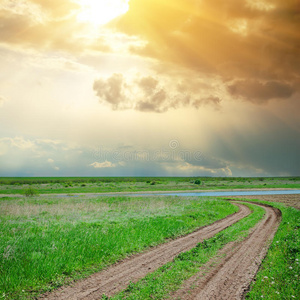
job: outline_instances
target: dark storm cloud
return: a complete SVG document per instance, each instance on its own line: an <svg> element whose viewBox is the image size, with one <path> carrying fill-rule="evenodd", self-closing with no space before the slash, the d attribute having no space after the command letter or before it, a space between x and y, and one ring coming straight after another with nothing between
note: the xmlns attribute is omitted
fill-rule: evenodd
<svg viewBox="0 0 300 300"><path fill-rule="evenodd" d="M263 83L256 80L241 80L243 81L238 81L233 84L228 86L229 93L233 96L243 97L245 99L255 103L263 103L269 100L274 99L286 99L291 97L295 91L291 85L280 82L274 81L270 81Z"/></svg>
<svg viewBox="0 0 300 300"><path fill-rule="evenodd" d="M252 120L251 127L247 127L243 126L240 130L237 128L226 128L226 139L223 132L212 136L210 148L210 155L221 158L229 164L235 170L234 174L237 174L238 168L242 169L254 170L254 174L260 174L256 171L260 169L263 174L270 175L294 176L299 175L300 165L300 157L299 159L300 148L299 129L290 127L286 122L277 117L272 114L265 111L255 111L248 114L248 118ZM243 170L240 174L245 174Z"/></svg>
<svg viewBox="0 0 300 300"><path fill-rule="evenodd" d="M131 0L129 12L118 20L114 22L113 26L126 33L140 36L148 42L144 47L131 47L131 51L142 56L153 57L164 62L168 61L180 66L193 69L200 73L220 75L225 85L228 80L239 79L241 83L236 87L237 93L233 92L231 96L240 96L239 92L251 94L246 86L245 80L260 80L267 83L262 84L251 81L252 87L258 91L253 91L254 100L245 95L245 99L257 102L275 98L289 98L292 92L288 85L296 85L299 92L299 82L300 59L300 9L299 2L294 0L282 1L277 0L263 1L230 0L226 1L212 0L195 1L191 0ZM273 87L275 92L270 92Z"/></svg>

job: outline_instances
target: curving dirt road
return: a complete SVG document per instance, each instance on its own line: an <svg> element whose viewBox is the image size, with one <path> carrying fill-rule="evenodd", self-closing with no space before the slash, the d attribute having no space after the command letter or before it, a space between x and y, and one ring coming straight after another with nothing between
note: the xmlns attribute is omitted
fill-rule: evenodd
<svg viewBox="0 0 300 300"><path fill-rule="evenodd" d="M217 264L205 274L199 274L190 279L184 284L182 288L172 295L172 299L243 299L248 289L258 270L261 263L267 252L268 247L268 243L273 237L278 227L281 218L281 214L279 210L272 207L264 206L266 213L262 221L257 224L251 234L242 242L227 246L225 250L221 251L221 255L225 254L225 258L219 259L219 262L215 259L206 265L206 268L209 269L209 265Z"/></svg>
<svg viewBox="0 0 300 300"><path fill-rule="evenodd" d="M63 287L51 293L43 295L40 299L47 299L51 300L62 299L88 299L100 299L103 294L111 296L124 289L131 282L135 282L144 277L150 272L154 271L168 262L173 260L179 253L187 251L193 248L199 243L206 239L210 238L216 234L250 214L250 210L247 206L240 204L236 204L240 210L236 213L205 227L203 227L190 234L171 241L156 247L144 253L133 256L119 263L114 265L99 273L95 274L84 280L77 282L72 286Z"/></svg>

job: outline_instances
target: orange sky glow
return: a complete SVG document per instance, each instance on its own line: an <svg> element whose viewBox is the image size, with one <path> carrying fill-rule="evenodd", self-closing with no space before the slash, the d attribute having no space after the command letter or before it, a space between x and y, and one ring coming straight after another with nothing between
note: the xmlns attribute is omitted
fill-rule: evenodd
<svg viewBox="0 0 300 300"><path fill-rule="evenodd" d="M99 0L0 0L0 176L284 176L299 175L300 129L300 3L296 0L118 0L103 1Z"/></svg>

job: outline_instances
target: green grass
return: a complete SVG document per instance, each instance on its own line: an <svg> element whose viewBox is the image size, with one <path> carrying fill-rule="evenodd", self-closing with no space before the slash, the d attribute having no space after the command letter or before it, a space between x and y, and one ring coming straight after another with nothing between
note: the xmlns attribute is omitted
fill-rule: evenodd
<svg viewBox="0 0 300 300"><path fill-rule="evenodd" d="M200 189L203 190L234 189L265 188L300 188L300 177L253 178L215 177L63 177L11 178L2 177L0 180L0 194L22 194L29 187L36 189L39 194L66 193L95 193L118 192L158 191L169 191L192 190ZM195 184L198 180L201 184Z"/></svg>
<svg viewBox="0 0 300 300"><path fill-rule="evenodd" d="M50 290L66 283L73 279L85 277L133 253L142 251L148 247L164 242L167 238L173 238L191 232L199 227L213 222L237 211L236 207L225 201L205 198L169 197L138 198L116 197L89 198L85 197L71 198L31 197L33 198L19 198L0 200L0 296L4 299L26 299L34 296L43 291Z"/></svg>
<svg viewBox="0 0 300 300"><path fill-rule="evenodd" d="M285 207L284 205L276 203L264 202L267 204L274 206L281 210L282 214L282 221L270 247L267 255L251 287L251 290L245 299L299 299L300 291L300 265L300 211L291 207Z"/></svg>
<svg viewBox="0 0 300 300"><path fill-rule="evenodd" d="M176 257L173 261L165 265L156 271L146 276L145 278L134 284L132 283L128 286L126 290L111 298L115 300L120 299L144 300L149 299L166 299L171 292L177 290L183 282L194 275L199 272L199 268L217 254L219 250L223 248L227 243L242 239L248 235L251 228L260 220L261 220L265 212L263 208L253 205L245 204L250 207L253 212L252 214L209 239L204 241L188 252L182 253ZM102 299L107 299L105 295Z"/></svg>

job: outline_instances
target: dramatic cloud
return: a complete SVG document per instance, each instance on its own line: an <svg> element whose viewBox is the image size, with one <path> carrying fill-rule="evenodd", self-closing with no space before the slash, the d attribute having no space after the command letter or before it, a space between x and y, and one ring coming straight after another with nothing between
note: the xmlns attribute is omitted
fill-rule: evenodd
<svg viewBox="0 0 300 300"><path fill-rule="evenodd" d="M124 78L122 74L113 74L110 78L106 79L99 79L94 82L94 84L93 88L96 92L97 96L112 105L113 109L119 109L122 104L127 102L127 95L125 95L127 85Z"/></svg>
<svg viewBox="0 0 300 300"><path fill-rule="evenodd" d="M104 5L110 1L58 0L0 0L0 155L0 176L216 176L299 175L300 93L300 13L299 0L129 0L129 11L103 26L98 25L115 16L116 10L108 19ZM105 156L95 156L94 149L106 149ZM180 141L177 149L169 147L169 140ZM121 151L122 145L131 145Z"/></svg>
<svg viewBox="0 0 300 300"><path fill-rule="evenodd" d="M244 80L242 81L238 81L228 87L229 93L233 96L243 97L245 99L255 103L262 103L266 102L271 99L286 99L291 97L295 91L291 85L275 81L270 81L263 83L256 80Z"/></svg>
<svg viewBox="0 0 300 300"><path fill-rule="evenodd" d="M192 79L188 82L182 80L182 77L171 77L159 75L142 77L144 76L137 75L132 78L126 77L121 74L114 73L110 78L100 78L95 80L93 88L99 98L100 102L107 103L115 110L120 109L134 109L143 112L156 112L160 113L168 111L169 109L190 106L195 108L199 108L206 105L212 105L215 109L219 107L221 101L220 97L209 95L214 92L212 88L204 85L200 79Z"/></svg>
<svg viewBox="0 0 300 300"><path fill-rule="evenodd" d="M110 48L101 37L93 37L88 31L88 25L77 21L77 15L80 11L80 5L71 0L47 0L43 1L35 0L23 0L16 2L9 0L3 0L0 4L0 18L1 22L0 31L0 43L19 48L27 48L37 50L46 50L59 51L63 50L72 53L77 53L85 51L87 49L93 49L99 51L109 51Z"/></svg>
<svg viewBox="0 0 300 300"><path fill-rule="evenodd" d="M164 62L168 61L174 64L208 74L216 74L221 77L224 83L234 79L247 80L261 80L267 82L264 86L260 84L252 84L254 96L262 102L265 98L276 98L275 92L279 92L278 98L288 98L292 93L288 87L299 81L300 58L299 54L300 44L300 15L299 2L292 0L285 1L273 0L264 1L232 0L227 1L211 0L196 1L192 0L143 0L131 0L130 9L126 15L115 21L114 26L127 34L139 36L149 42L143 47L132 47L131 51L142 56L153 57ZM271 95L270 90L274 85L275 91ZM237 90L248 90L245 86Z"/></svg>

